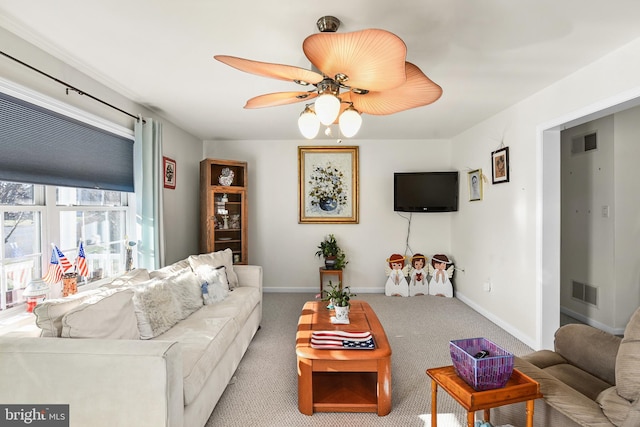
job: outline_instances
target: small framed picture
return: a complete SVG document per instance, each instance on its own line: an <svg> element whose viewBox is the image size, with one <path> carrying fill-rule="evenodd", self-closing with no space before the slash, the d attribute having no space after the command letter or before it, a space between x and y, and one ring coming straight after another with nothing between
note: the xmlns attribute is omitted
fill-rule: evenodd
<svg viewBox="0 0 640 427"><path fill-rule="evenodd" d="M495 184L509 182L509 147L505 147L492 152L492 184Z"/></svg>
<svg viewBox="0 0 640 427"><path fill-rule="evenodd" d="M469 196L469 201L475 201L482 200L483 192L482 169L477 169L472 171L468 172Z"/></svg>
<svg viewBox="0 0 640 427"><path fill-rule="evenodd" d="M176 161L170 158L163 156L164 185L164 188L172 189L176 189Z"/></svg>

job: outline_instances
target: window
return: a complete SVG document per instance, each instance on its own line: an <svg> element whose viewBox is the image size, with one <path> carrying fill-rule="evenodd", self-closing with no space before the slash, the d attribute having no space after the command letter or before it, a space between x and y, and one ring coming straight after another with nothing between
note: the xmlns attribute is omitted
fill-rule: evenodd
<svg viewBox="0 0 640 427"><path fill-rule="evenodd" d="M90 276L77 285L81 286L123 273L125 269L125 240L134 233L134 212L129 200L132 194L114 191L47 186L6 182L0 181L0 224L4 243L0 252L0 310L5 310L25 303L22 292L31 279L41 277L46 273L51 255L51 242L55 244L72 263L76 259L79 243L83 243ZM59 297L59 288L52 287L51 297Z"/></svg>

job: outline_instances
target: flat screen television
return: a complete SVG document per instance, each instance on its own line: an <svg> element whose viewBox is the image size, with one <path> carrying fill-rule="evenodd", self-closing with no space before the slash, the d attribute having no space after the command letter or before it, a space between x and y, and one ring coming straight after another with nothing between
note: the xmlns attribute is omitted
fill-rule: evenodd
<svg viewBox="0 0 640 427"><path fill-rule="evenodd" d="M452 212L458 210L459 183L459 175L457 171L446 171L442 172L400 172L394 173L394 211L407 212Z"/></svg>

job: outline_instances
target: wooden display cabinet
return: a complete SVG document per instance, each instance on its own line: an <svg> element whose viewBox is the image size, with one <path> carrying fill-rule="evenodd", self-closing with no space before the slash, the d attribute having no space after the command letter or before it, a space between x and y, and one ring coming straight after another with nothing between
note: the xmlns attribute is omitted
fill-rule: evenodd
<svg viewBox="0 0 640 427"><path fill-rule="evenodd" d="M200 162L200 232L199 249L202 254L231 248L233 254L234 264L248 264L247 227L248 223L247 192L247 163L238 161L210 159L206 159Z"/></svg>

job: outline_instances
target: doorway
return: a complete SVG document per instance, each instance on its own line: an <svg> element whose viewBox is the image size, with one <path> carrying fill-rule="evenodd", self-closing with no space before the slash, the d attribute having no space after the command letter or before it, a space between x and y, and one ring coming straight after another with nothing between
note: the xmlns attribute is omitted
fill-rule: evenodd
<svg viewBox="0 0 640 427"><path fill-rule="evenodd" d="M560 289L561 195L560 186L561 180L561 131L590 121L640 105L640 87L635 90L621 94L538 126L537 133L537 225L537 273L536 277L538 310L536 331L539 348L553 349L554 333L560 325Z"/></svg>

